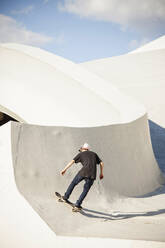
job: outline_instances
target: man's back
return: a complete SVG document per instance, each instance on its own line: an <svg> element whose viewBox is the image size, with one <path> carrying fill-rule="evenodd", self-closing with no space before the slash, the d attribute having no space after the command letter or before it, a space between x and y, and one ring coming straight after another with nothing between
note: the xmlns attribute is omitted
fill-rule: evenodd
<svg viewBox="0 0 165 248"><path fill-rule="evenodd" d="M85 151L81 152L74 157L73 160L77 163L81 162L83 166L83 168L79 171L79 175L89 178L96 179L96 175L97 169L96 165L100 163L102 161L96 153L92 151L86 150L88 151Z"/></svg>

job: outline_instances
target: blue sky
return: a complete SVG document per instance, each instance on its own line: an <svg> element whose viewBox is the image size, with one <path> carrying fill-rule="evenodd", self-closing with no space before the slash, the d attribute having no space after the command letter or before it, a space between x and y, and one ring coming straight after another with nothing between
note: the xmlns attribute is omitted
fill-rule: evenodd
<svg viewBox="0 0 165 248"><path fill-rule="evenodd" d="M13 42L36 46L44 49L78 63L96 59L120 55L128 52L144 44L165 34L165 0L145 0L141 1L137 0L32 0L0 0L0 42Z"/></svg>

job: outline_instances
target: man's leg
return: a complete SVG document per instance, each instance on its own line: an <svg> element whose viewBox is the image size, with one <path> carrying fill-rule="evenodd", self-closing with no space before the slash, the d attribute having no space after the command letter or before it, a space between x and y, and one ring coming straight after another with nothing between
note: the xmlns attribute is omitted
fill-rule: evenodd
<svg viewBox="0 0 165 248"><path fill-rule="evenodd" d="M85 182L83 191L76 203L75 205L76 207L80 207L83 201L90 189L94 182L94 180L89 178L85 178Z"/></svg>
<svg viewBox="0 0 165 248"><path fill-rule="evenodd" d="M65 193L64 197L62 197L66 200L69 199L70 196L75 186L79 183L84 179L83 177L77 174L72 181L67 190Z"/></svg>

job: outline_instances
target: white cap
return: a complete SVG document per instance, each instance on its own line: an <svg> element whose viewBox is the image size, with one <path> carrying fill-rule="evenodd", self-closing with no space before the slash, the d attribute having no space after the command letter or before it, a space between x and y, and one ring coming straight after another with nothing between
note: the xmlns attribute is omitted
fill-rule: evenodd
<svg viewBox="0 0 165 248"><path fill-rule="evenodd" d="M84 143L81 147L83 149L90 149L90 147L88 143Z"/></svg>

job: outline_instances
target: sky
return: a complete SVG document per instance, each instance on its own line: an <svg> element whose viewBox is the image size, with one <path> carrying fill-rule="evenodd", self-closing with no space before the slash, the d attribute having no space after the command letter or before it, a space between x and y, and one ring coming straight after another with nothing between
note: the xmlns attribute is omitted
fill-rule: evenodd
<svg viewBox="0 0 165 248"><path fill-rule="evenodd" d="M127 53L165 34L165 0L0 0L0 43L12 42L35 46L39 47L77 63L98 59L115 56Z"/></svg>

